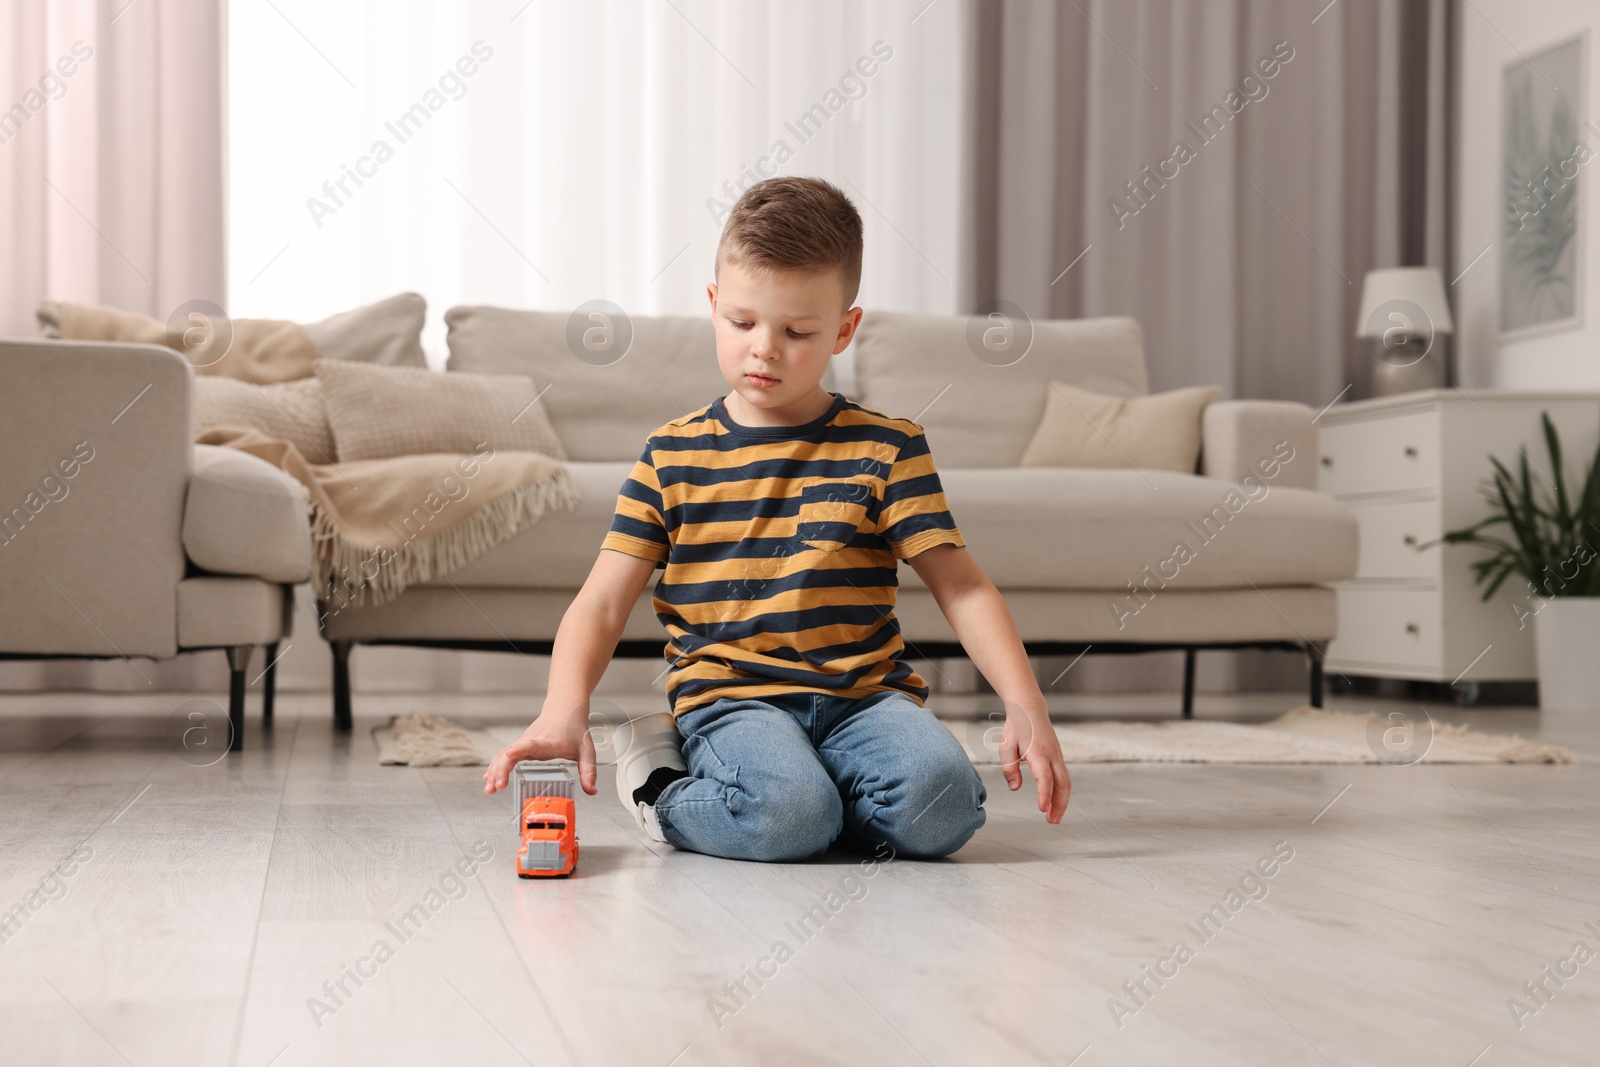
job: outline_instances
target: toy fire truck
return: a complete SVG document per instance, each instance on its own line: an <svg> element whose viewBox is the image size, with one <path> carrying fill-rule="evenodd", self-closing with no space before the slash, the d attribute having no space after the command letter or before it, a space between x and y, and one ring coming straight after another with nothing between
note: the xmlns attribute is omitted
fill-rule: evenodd
<svg viewBox="0 0 1600 1067"><path fill-rule="evenodd" d="M513 793L522 842L517 855L517 874L523 878L567 876L574 872L578 857L578 842L576 834L574 779L564 764L536 761L521 761L515 767L512 775Z"/></svg>

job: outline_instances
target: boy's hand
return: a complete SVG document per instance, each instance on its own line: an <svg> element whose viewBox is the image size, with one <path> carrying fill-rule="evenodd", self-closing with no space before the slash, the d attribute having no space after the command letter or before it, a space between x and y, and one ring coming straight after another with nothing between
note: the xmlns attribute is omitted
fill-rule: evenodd
<svg viewBox="0 0 1600 1067"><path fill-rule="evenodd" d="M1049 720L1047 711L1026 711L1008 704L999 754L1003 776L1012 792L1022 787L1021 762L1026 761L1038 784L1038 807L1050 824L1060 824L1070 799L1071 782L1057 736Z"/></svg>
<svg viewBox="0 0 1600 1067"><path fill-rule="evenodd" d="M485 784L484 792L491 795L508 784L510 774L516 763L526 759L572 759L578 762L580 784L585 792L592 795L596 793L596 754L587 721L587 708L580 712L545 711L527 728L519 739L506 746L490 763L483 776Z"/></svg>

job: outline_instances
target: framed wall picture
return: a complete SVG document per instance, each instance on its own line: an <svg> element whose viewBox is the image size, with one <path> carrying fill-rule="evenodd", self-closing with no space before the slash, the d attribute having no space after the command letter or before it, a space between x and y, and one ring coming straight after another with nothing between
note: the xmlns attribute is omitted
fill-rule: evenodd
<svg viewBox="0 0 1600 1067"><path fill-rule="evenodd" d="M1585 165L1600 158L1600 143L1583 124L1588 31L1538 52L1521 55L1503 68L1502 164L1506 215L1500 245L1500 332L1504 340L1581 326L1583 311L1583 262L1581 177Z"/></svg>

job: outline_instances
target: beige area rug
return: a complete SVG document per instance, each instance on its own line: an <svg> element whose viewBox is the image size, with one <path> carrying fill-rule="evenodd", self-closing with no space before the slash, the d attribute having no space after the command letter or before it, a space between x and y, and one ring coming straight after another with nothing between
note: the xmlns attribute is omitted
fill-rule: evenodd
<svg viewBox="0 0 1600 1067"><path fill-rule="evenodd" d="M1234 764L1369 764L1394 763L1477 764L1518 763L1568 764L1577 762L1570 751L1560 746L1512 735L1481 733L1468 727L1421 719L1410 726L1411 734L1385 735L1395 725L1376 713L1358 714L1299 706L1274 720L1254 725L1205 720L1175 720L1156 722L1095 721L1054 726L1068 764L1107 762L1172 762ZM464 728L449 720L412 713L373 730L381 765L456 766L484 765L522 729L514 724L497 730ZM976 764L998 764L999 725L983 721L946 723ZM610 762L608 751L601 750L601 762Z"/></svg>
<svg viewBox="0 0 1600 1067"><path fill-rule="evenodd" d="M1569 749L1512 735L1480 733L1468 727L1420 719L1407 729L1374 713L1358 714L1300 706L1271 721L1252 725L1213 721L1177 720L1150 723L1113 721L1055 724L1067 764L1099 762L1166 762L1260 764L1342 764L1419 763L1456 764L1527 763L1567 764L1576 762ZM999 731L992 723L949 724L976 763L998 763L995 746Z"/></svg>
<svg viewBox="0 0 1600 1067"><path fill-rule="evenodd" d="M429 766L462 766L485 765L502 746L487 729L467 729L447 719L412 713L407 715L392 717L389 724L373 728L372 733L382 765Z"/></svg>

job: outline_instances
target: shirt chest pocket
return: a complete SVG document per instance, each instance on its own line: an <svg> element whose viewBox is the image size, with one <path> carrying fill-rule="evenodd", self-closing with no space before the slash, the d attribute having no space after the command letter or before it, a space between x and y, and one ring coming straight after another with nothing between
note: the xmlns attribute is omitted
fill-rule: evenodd
<svg viewBox="0 0 1600 1067"><path fill-rule="evenodd" d="M869 476L858 476L852 478L817 482L803 487L797 518L797 538L806 545L827 552L835 552L846 546L857 534L874 528L877 509L876 487L878 480Z"/></svg>

